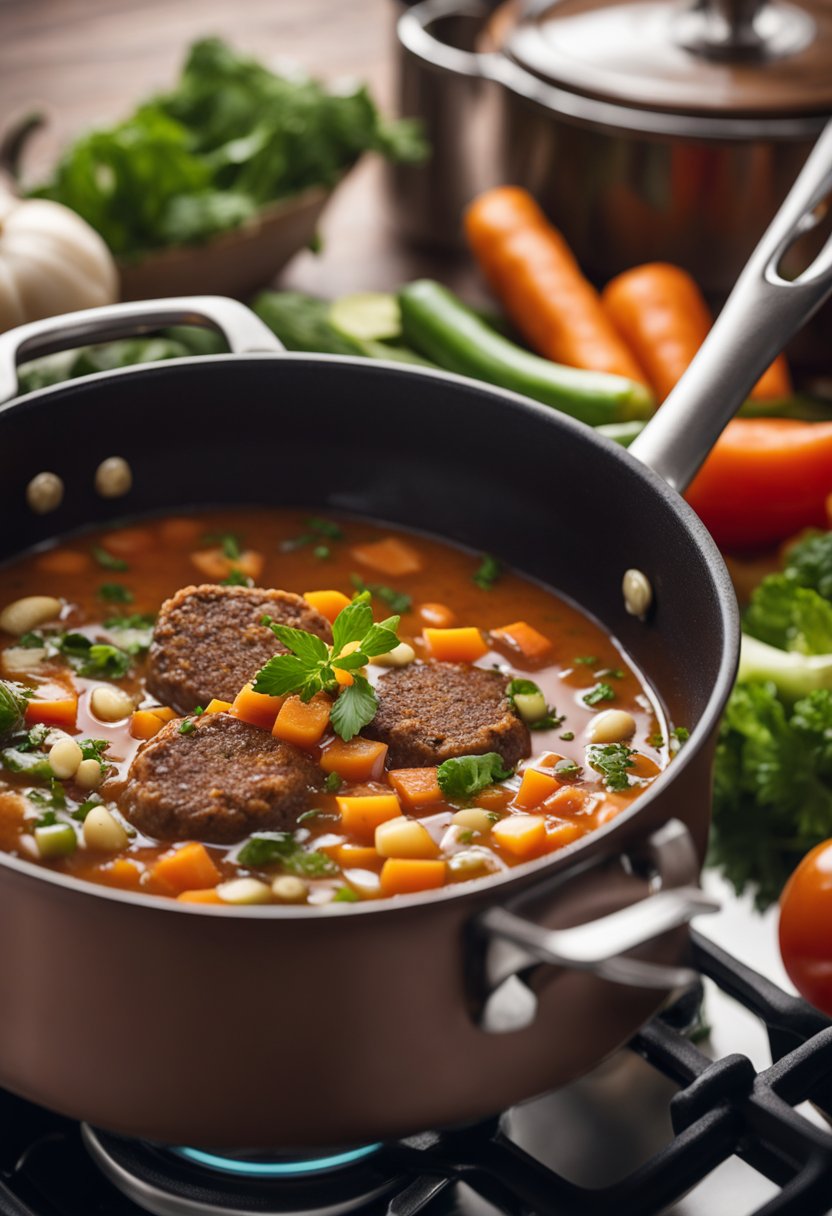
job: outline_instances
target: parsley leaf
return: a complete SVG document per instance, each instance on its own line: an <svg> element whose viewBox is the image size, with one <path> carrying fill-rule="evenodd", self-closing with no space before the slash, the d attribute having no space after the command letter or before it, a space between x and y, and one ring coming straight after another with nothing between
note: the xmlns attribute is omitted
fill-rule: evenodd
<svg viewBox="0 0 832 1216"><path fill-rule="evenodd" d="M802 586L814 590L827 600L832 601L832 531L810 535L789 549L786 561L786 573Z"/></svg>
<svg viewBox="0 0 832 1216"><path fill-rule="evenodd" d="M587 749L587 761L594 770L602 775L607 789L612 792L622 792L630 788L632 783L627 770L633 767L635 751L625 743L613 743L604 745L590 745Z"/></svg>
<svg viewBox="0 0 832 1216"><path fill-rule="evenodd" d="M369 591L356 596L338 615L333 623L333 645L329 646L316 635L277 624L266 617L262 618L290 653L277 655L266 663L255 676L254 691L280 696L295 693L305 702L321 691L337 696L332 708L330 721L335 732L347 742L374 718L378 705L377 699L366 677L357 673L371 658L387 653L398 644L397 630L400 618L391 617L379 623L373 622ZM351 686L340 688L336 671L355 672Z"/></svg>
<svg viewBox="0 0 832 1216"><path fill-rule="evenodd" d="M254 586L254 580L235 567L229 573L221 582L221 585L232 586L244 586L249 587Z"/></svg>
<svg viewBox="0 0 832 1216"><path fill-rule="evenodd" d="M336 793L340 788L343 783L343 780L339 774L335 771L328 774L323 785L327 793Z"/></svg>
<svg viewBox="0 0 832 1216"><path fill-rule="evenodd" d="M317 545L312 554L317 558L321 559L330 557L330 547L322 543L322 539L333 541L343 540L345 535L341 527L332 521L317 517L313 517L305 520L306 531L296 537L283 541L280 546L282 552L291 552L312 544Z"/></svg>
<svg viewBox="0 0 832 1216"><path fill-rule="evenodd" d="M254 868L279 863L291 873L304 877L323 877L336 874L339 868L324 852L304 849L290 832L272 832L253 835L238 850L235 859L239 865Z"/></svg>
<svg viewBox="0 0 832 1216"><path fill-rule="evenodd" d="M96 643L81 633L68 633L61 638L58 644L59 652L67 657L79 674L85 677L119 679L125 676L131 666L132 655L109 643Z"/></svg>
<svg viewBox="0 0 832 1216"><path fill-rule="evenodd" d="M513 775L514 770L505 768L502 758L498 753L491 752L483 755L473 755L451 758L439 765L437 769L437 779L441 790L448 798L466 799L472 797L491 784L505 780Z"/></svg>
<svg viewBox="0 0 832 1216"><path fill-rule="evenodd" d="M0 680L0 738L13 733L22 727L28 699L23 690L22 686L10 681Z"/></svg>
<svg viewBox="0 0 832 1216"><path fill-rule="evenodd" d="M802 586L788 572L766 576L754 591L743 622L744 631L763 642L783 650L809 655L832 654L832 603L812 588Z"/></svg>
<svg viewBox="0 0 832 1216"><path fill-rule="evenodd" d="M596 686L584 694L582 698L583 702L588 706L594 706L600 703L615 700L616 694L614 689L608 684L604 682L599 682Z"/></svg>
<svg viewBox="0 0 832 1216"><path fill-rule="evenodd" d="M214 545L220 548L223 555L230 561L238 560L242 553L242 539L237 533L210 533L203 536L202 540L205 545Z"/></svg>
<svg viewBox="0 0 832 1216"><path fill-rule="evenodd" d="M98 593L99 598L108 602L115 603L131 603L134 598L133 592L121 584L111 582L102 584L99 588Z"/></svg>
<svg viewBox="0 0 832 1216"><path fill-rule="evenodd" d="M96 562L104 569L115 572L125 572L129 570L129 566L126 561L111 554L101 546L93 546L91 550L92 555Z"/></svg>
<svg viewBox="0 0 832 1216"><path fill-rule="evenodd" d="M472 581L480 588L484 590L490 590L501 577L503 570L502 562L490 555L485 554L477 570L472 577Z"/></svg>
<svg viewBox="0 0 832 1216"><path fill-rule="evenodd" d="M394 612L400 616L410 611L412 607L412 597L386 585L374 583L368 584L357 574L353 573L350 577L351 584L360 592L368 591L372 596L385 602Z"/></svg>
<svg viewBox="0 0 832 1216"><path fill-rule="evenodd" d="M554 771L555 777L561 781L569 781L577 779L580 775L582 771L582 767L573 760L568 758L560 760L555 766Z"/></svg>
<svg viewBox="0 0 832 1216"><path fill-rule="evenodd" d="M355 675L351 686L344 688L333 705L331 716L331 722L334 730L344 741L349 741L374 718L378 707L378 701L368 680L364 677Z"/></svg>
<svg viewBox="0 0 832 1216"><path fill-rule="evenodd" d="M581 655L573 658L573 665L582 665L590 667L595 667L598 661L597 656L591 655Z"/></svg>

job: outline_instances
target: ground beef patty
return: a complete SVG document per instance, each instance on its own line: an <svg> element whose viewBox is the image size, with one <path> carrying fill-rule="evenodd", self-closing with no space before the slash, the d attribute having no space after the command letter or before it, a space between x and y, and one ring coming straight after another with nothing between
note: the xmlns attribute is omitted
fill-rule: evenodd
<svg viewBox="0 0 832 1216"><path fill-rule="evenodd" d="M292 830L298 817L308 806L313 789L320 788L323 774L313 760L291 745L274 738L267 732L223 712L196 718L193 731L182 735L180 721L171 721L140 749L132 763L118 804L126 817L139 831L161 840L193 839L230 844L257 830Z"/></svg>
<svg viewBox="0 0 832 1216"><path fill-rule="evenodd" d="M274 654L286 652L270 630L258 622L265 613L284 625L302 629L331 642L329 622L301 597L285 591L208 584L183 588L161 606L149 652L146 685L152 696L183 714L207 705L212 698L233 701L238 692Z"/></svg>
<svg viewBox="0 0 832 1216"><path fill-rule="evenodd" d="M530 738L526 726L513 710L506 695L507 677L497 672L461 664L433 662L415 663L382 676L375 687L380 709L364 733L389 745L388 761L391 768L436 765L449 758L468 754L499 753L507 765L513 766L530 752Z"/></svg>

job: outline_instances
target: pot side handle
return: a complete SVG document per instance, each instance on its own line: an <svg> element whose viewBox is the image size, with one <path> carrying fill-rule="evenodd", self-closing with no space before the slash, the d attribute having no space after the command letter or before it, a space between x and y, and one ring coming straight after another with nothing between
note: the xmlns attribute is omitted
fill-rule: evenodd
<svg viewBox="0 0 832 1216"><path fill-rule="evenodd" d="M710 332L687 371L630 448L630 453L657 473L679 493L689 485L721 433L774 357L832 294L832 235L809 266L791 282L778 272L782 257L796 239L822 221L832 203L832 121L828 122L782 206L752 254Z"/></svg>
<svg viewBox="0 0 832 1216"><path fill-rule="evenodd" d="M485 943L480 976L479 1023L486 1032L504 1033L522 1029L535 1020L538 997L528 981L541 964L567 969L589 971L603 979L631 987L671 990L687 987L698 978L690 967L663 965L629 957L629 952L691 921L694 916L719 911L719 904L696 885L700 862L690 834L681 822L673 819L647 839L644 857L650 868L653 893L610 914L570 928L554 929L541 926L520 913L520 907L546 893L550 886L534 888L512 907L493 907L480 914L473 926L474 937ZM583 867L588 874L599 865L596 860ZM569 880L579 872L574 868L568 875Z"/></svg>
<svg viewBox="0 0 832 1216"><path fill-rule="evenodd" d="M260 352L278 353L284 349L278 339L252 311L238 301L220 296L194 296L124 303L76 312L31 322L0 335L0 404L17 394L17 366L29 360L88 344L146 335L168 326L181 325L209 327L222 334L233 354Z"/></svg>

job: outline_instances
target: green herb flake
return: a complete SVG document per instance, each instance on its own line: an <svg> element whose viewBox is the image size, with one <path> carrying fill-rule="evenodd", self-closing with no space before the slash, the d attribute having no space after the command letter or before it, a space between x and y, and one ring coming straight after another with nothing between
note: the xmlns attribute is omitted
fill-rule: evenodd
<svg viewBox="0 0 832 1216"><path fill-rule="evenodd" d="M343 780L339 774L333 771L328 774L325 780L324 784L325 792L336 794L343 784Z"/></svg>
<svg viewBox="0 0 832 1216"><path fill-rule="evenodd" d="M0 680L0 739L10 735L22 727L28 700L24 687L12 681Z"/></svg>
<svg viewBox="0 0 832 1216"><path fill-rule="evenodd" d="M573 731L566 731L559 735L559 740L570 742L574 740L575 736Z"/></svg>
<svg viewBox="0 0 832 1216"><path fill-rule="evenodd" d="M441 790L449 799L469 799L490 785L507 779L513 775L515 770L505 767L502 757L497 753L492 752L482 755L473 755L457 757L446 760L437 767L437 779Z"/></svg>
<svg viewBox="0 0 832 1216"><path fill-rule="evenodd" d="M581 655L573 658L573 665L580 666L595 667L598 662L597 656L591 655Z"/></svg>
<svg viewBox="0 0 832 1216"><path fill-rule="evenodd" d="M196 723L194 718L185 718L180 725L177 732L182 735L190 735L196 730Z"/></svg>
<svg viewBox="0 0 832 1216"><path fill-rule="evenodd" d="M688 741L690 737L690 732L688 728L680 726L673 729L672 734L674 739L681 745Z"/></svg>
<svg viewBox="0 0 832 1216"><path fill-rule="evenodd" d="M293 538L287 539L280 544L280 551L285 552L292 552L314 544L313 556L322 559L330 556L330 548L324 541L340 541L345 538L345 534L339 525L331 521L316 516L305 520L306 531Z"/></svg>
<svg viewBox="0 0 832 1216"><path fill-rule="evenodd" d="M500 578L503 572L503 564L493 556L484 553L480 565L472 577L472 581L482 590L490 590Z"/></svg>
<svg viewBox="0 0 832 1216"><path fill-rule="evenodd" d="M250 868L258 868L278 863L290 873L307 878L327 877L338 873L338 868L332 860L321 851L304 849L290 832L273 832L253 835L238 850L235 859L238 864Z"/></svg>
<svg viewBox="0 0 832 1216"><path fill-rule="evenodd" d="M350 903L359 902L360 897L351 887L343 886L336 890L332 902L339 903Z"/></svg>
<svg viewBox="0 0 832 1216"><path fill-rule="evenodd" d="M91 552L94 559L101 568L114 572L126 572L130 569L128 563L123 559L112 555L103 546L93 546Z"/></svg>
<svg viewBox="0 0 832 1216"><path fill-rule="evenodd" d="M225 578L221 581L221 585L230 586L241 586L250 587L254 586L254 580L246 575L238 568L233 568Z"/></svg>
<svg viewBox="0 0 832 1216"><path fill-rule="evenodd" d="M134 593L121 584L113 582L109 582L101 585L98 591L98 597L106 602L127 604L134 600Z"/></svg>
<svg viewBox="0 0 832 1216"><path fill-rule="evenodd" d="M665 740L662 734L657 732L650 735L647 739L648 745L658 750L665 746Z"/></svg>
<svg viewBox="0 0 832 1216"><path fill-rule="evenodd" d="M374 597L387 604L393 612L400 616L409 612L412 608L412 597L386 585L374 583L369 585L357 574L353 573L350 577L351 583L359 593L368 592Z"/></svg>
<svg viewBox="0 0 832 1216"><path fill-rule="evenodd" d="M591 707L603 702L607 702L615 700L616 696L615 690L608 684L604 682L599 682L596 686L584 694L582 698L584 704Z"/></svg>
<svg viewBox="0 0 832 1216"><path fill-rule="evenodd" d="M595 672L596 677L600 679L622 679L626 676L624 670L617 668L603 668Z"/></svg>
<svg viewBox="0 0 832 1216"><path fill-rule="evenodd" d="M313 557L319 560L328 560L331 556L331 550L329 546L324 544L319 544L313 550Z"/></svg>
<svg viewBox="0 0 832 1216"><path fill-rule="evenodd" d="M561 781L572 781L578 779L582 771L582 767L573 760L569 759L562 759L554 766L554 776Z"/></svg>
<svg viewBox="0 0 832 1216"><path fill-rule="evenodd" d="M603 777L606 788L611 792L622 792L630 788L632 783L628 772L634 765L635 751L623 742L601 745L592 745L587 748L587 763Z"/></svg>
<svg viewBox="0 0 832 1216"><path fill-rule="evenodd" d="M218 547L226 558L230 561L236 561L241 557L243 549L242 539L237 533L207 533L202 536L202 545Z"/></svg>
<svg viewBox="0 0 832 1216"><path fill-rule="evenodd" d="M99 806L103 806L103 800L98 797L93 795L70 812L72 818L83 823L89 812Z"/></svg>

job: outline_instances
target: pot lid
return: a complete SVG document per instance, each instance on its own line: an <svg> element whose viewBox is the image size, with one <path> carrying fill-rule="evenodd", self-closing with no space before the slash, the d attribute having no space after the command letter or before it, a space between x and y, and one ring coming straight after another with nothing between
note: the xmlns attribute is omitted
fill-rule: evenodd
<svg viewBox="0 0 832 1216"><path fill-rule="evenodd" d="M802 0L800 5L778 0L598 0L512 0L499 9L489 28L490 41L536 75L570 91L616 103L688 114L768 115L832 113L832 3L828 0Z"/></svg>

